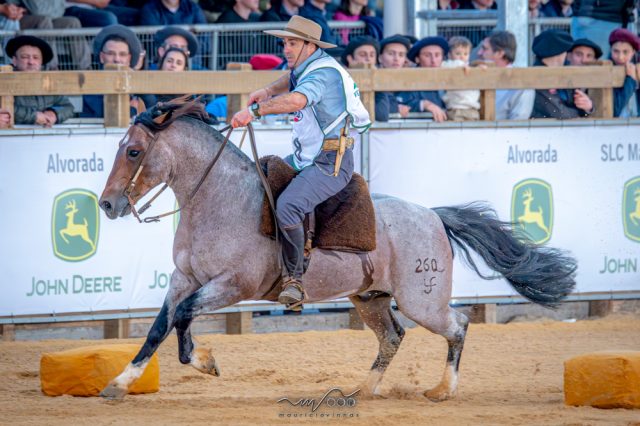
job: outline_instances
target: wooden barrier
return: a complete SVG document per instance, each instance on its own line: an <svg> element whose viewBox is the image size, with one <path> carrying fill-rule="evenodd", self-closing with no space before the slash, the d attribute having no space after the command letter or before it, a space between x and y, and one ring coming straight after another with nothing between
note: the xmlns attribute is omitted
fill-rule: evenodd
<svg viewBox="0 0 640 426"><path fill-rule="evenodd" d="M274 81L286 71L259 71L247 70L245 66L237 66L240 70L228 71L188 71L180 73L149 71L115 70L93 71L52 71L37 73L13 72L0 72L0 103L12 111L12 96L47 95L59 94L66 95L105 94L105 127L125 127L129 124L128 111L128 94L175 94L177 84L181 93L245 95ZM613 114L613 87L622 87L625 75L624 67L604 64L600 66L567 67L497 68L444 69L438 68L405 68L400 70L382 69L354 69L350 71L359 87L363 100L372 115L374 114L374 92L379 91L463 90L477 89L482 91L482 119L495 120L495 90L512 89L588 88L595 104L597 118L611 118Z"/></svg>

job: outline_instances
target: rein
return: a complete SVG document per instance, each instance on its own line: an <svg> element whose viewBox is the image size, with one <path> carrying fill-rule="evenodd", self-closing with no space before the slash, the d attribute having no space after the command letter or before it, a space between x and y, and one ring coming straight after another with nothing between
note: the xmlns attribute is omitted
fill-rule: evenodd
<svg viewBox="0 0 640 426"><path fill-rule="evenodd" d="M144 167L143 163L146 156L154 147L158 137L158 133L153 134L149 130L145 129L152 138L149 149L144 152L132 177L129 181L123 195L127 196L132 213L139 223L146 223L159 222L160 218L175 214L184 208L187 207L205 180L212 169L219 159L225 147L229 141L233 129L230 125L221 129L220 133L229 130L224 140L216 154L202 176L198 183L192 191L184 205L175 210L158 215L149 217L143 219L140 217L151 205L164 190L169 186L166 182L161 189L147 202L141 208L136 210L132 194L135 188L136 182ZM255 144L253 140L253 128L250 132L252 140L252 146Z"/></svg>

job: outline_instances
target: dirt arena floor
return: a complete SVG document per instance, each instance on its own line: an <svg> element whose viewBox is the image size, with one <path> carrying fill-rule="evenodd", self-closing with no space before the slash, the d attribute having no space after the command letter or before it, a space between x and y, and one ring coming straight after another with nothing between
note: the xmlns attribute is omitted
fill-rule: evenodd
<svg viewBox="0 0 640 426"><path fill-rule="evenodd" d="M40 353L67 349L105 342L60 340L0 343L0 425L149 425L181 424L276 425L282 424L453 425L640 425L640 410L603 410L587 407L568 407L563 404L563 361L575 355L604 350L640 350L640 316L616 316L591 321L515 323L503 325L471 325L462 359L459 392L457 399L439 403L430 402L420 394L437 383L443 370L447 347L443 339L422 329L410 329L381 386L382 399L357 400L354 407L327 407L326 402L313 413L310 407L296 408L276 401L285 396L294 401L302 397L318 399L335 386L348 395L364 378L377 352L377 341L371 331L304 332L261 335L208 335L199 337L200 342L212 346L222 373L221 377L206 376L178 362L176 338L172 336L160 348L161 388L157 394L127 396L121 403L108 402L98 398L48 397L41 394L38 374ZM138 338L126 342L142 342Z"/></svg>

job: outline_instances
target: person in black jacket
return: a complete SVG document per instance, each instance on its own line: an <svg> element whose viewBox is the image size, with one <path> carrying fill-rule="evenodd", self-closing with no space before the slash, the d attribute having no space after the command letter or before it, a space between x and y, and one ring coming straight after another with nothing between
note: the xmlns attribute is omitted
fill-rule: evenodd
<svg viewBox="0 0 640 426"><path fill-rule="evenodd" d="M617 28L626 28L628 23L633 19L633 10L637 4L637 0L575 0L573 7L574 15L571 25L571 34L574 39L587 38L593 41L603 48L603 53L604 57L608 57L610 52L608 41L609 34Z"/></svg>
<svg viewBox="0 0 640 426"><path fill-rule="evenodd" d="M537 89L531 118L545 118L566 119L586 117L593 113L593 102L584 91L577 89ZM532 49L536 57L534 66L548 66L553 67L564 66L566 60L567 52L573 47L573 40L569 34L563 31L553 29L543 31L533 41Z"/></svg>
<svg viewBox="0 0 640 426"><path fill-rule="evenodd" d="M277 22L281 21L288 22L293 15L298 15L302 6L304 6L304 0L273 0L271 3L271 8L265 11L260 17L260 21L265 22Z"/></svg>

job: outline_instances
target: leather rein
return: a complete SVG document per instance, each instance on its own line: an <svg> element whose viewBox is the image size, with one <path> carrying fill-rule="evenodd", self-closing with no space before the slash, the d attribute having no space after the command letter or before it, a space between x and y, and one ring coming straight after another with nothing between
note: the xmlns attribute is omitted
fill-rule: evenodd
<svg viewBox="0 0 640 426"><path fill-rule="evenodd" d="M175 214L187 207L196 194L219 159L228 142L233 129L229 124L218 132L222 133L228 131L220 147L204 172L198 183L191 192L187 201L184 205L175 210L158 215L144 218L140 217L169 185L166 182L161 189L148 201L143 205L140 209L136 210L135 205L136 201L132 198L132 194L135 188L136 182L140 175L144 167L144 160L149 152L151 152L158 138L158 132L153 133L144 126L142 127L151 139L149 147L143 154L138 163L136 170L123 191L123 195L127 197L132 213L139 223L146 223L159 222L161 218ZM269 184L260 165L255 140L255 135L253 127L250 122L246 127L245 132L249 132L249 138L256 168L270 205L275 223L277 223L275 205L275 201ZM276 242L278 242L278 230L276 226ZM244 139L244 133L240 145L241 146Z"/></svg>

